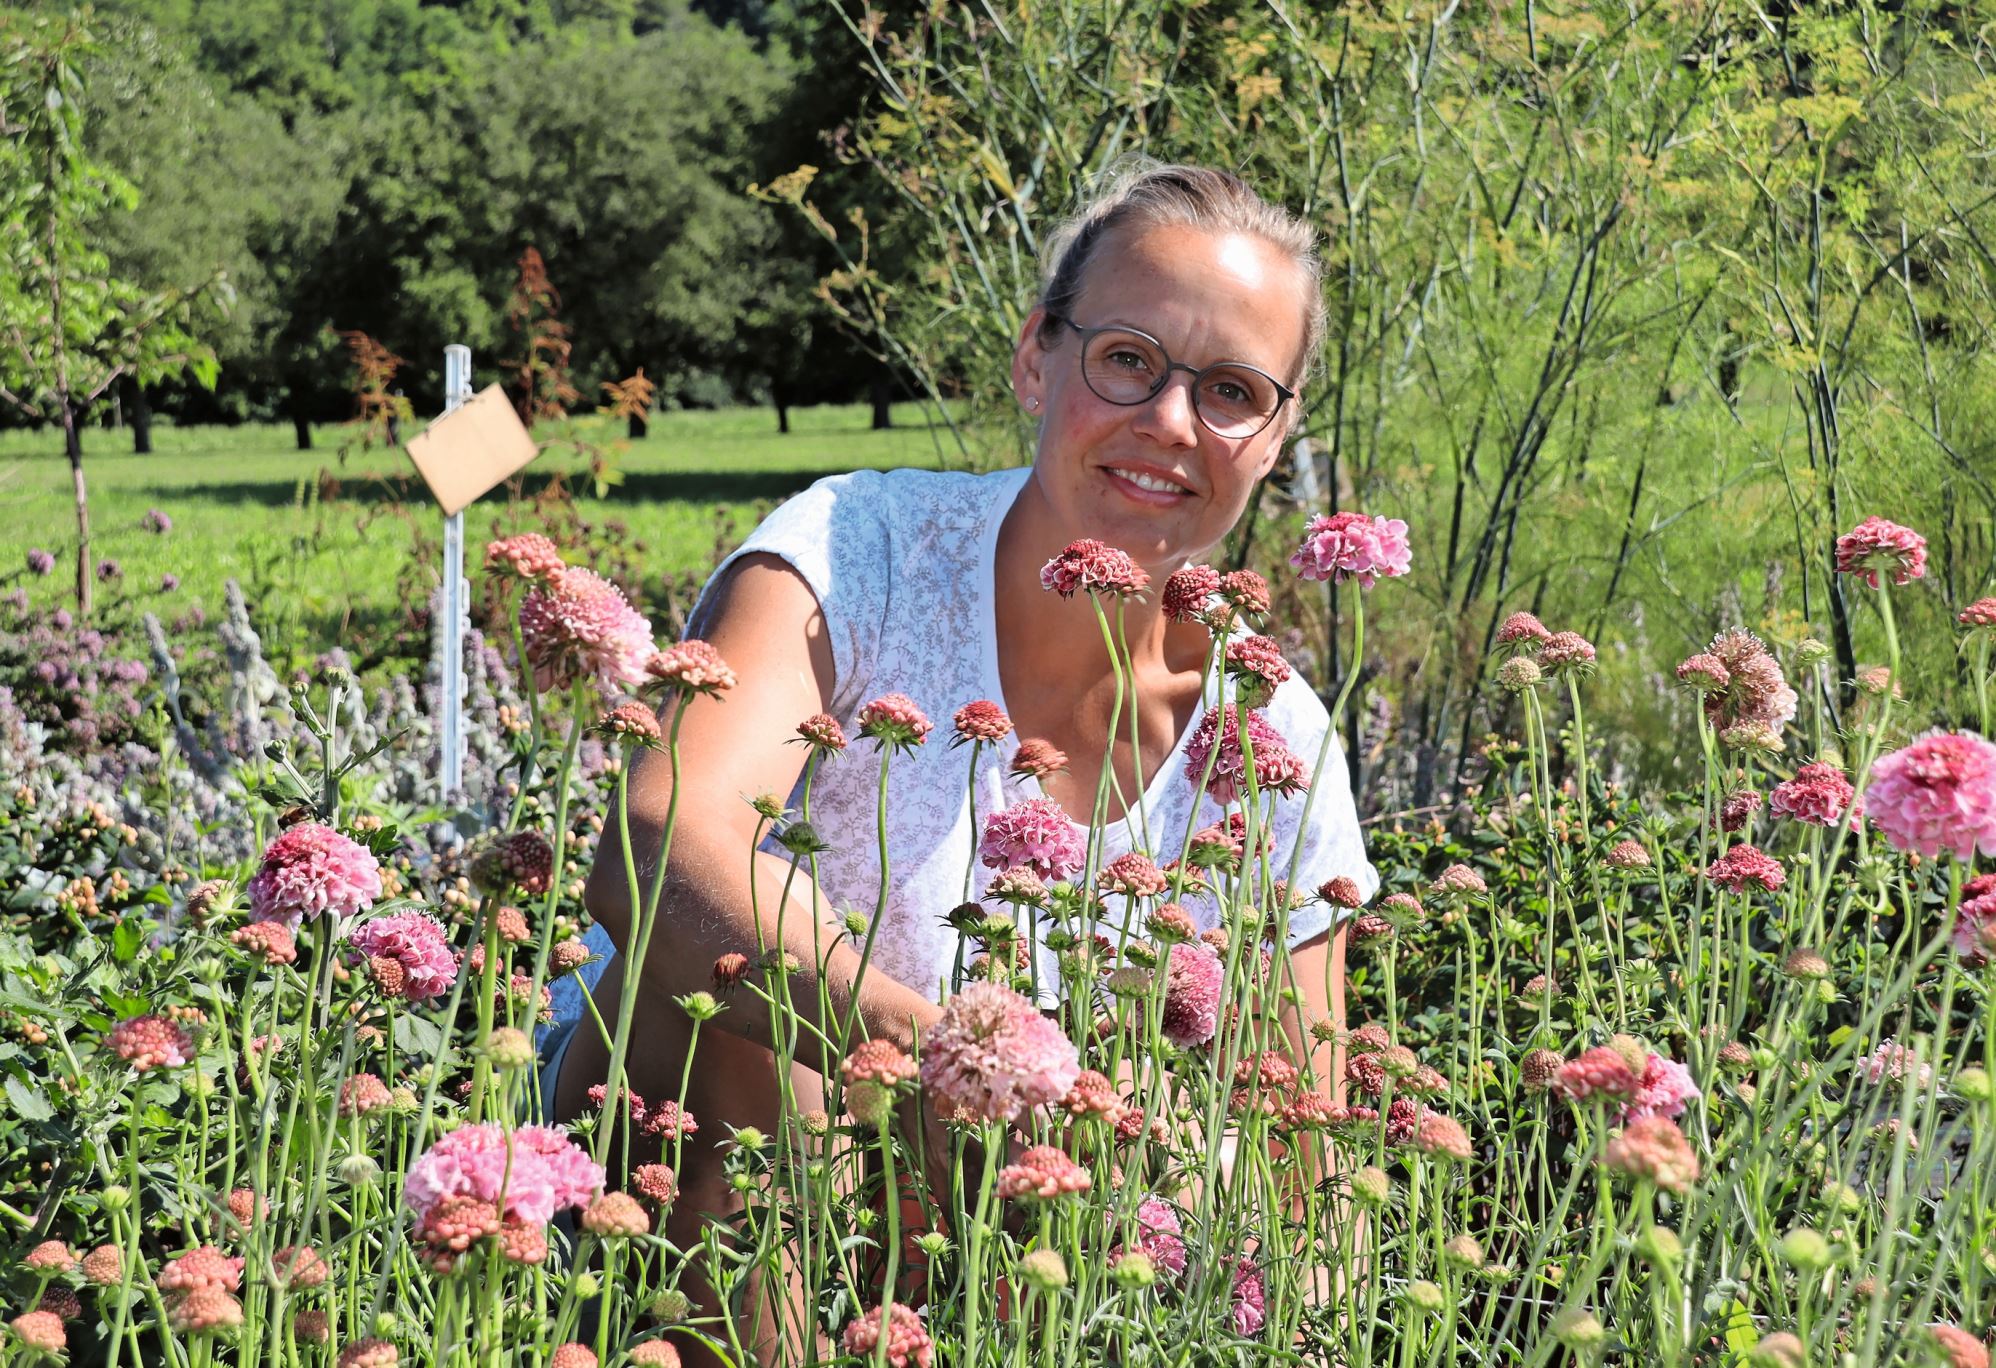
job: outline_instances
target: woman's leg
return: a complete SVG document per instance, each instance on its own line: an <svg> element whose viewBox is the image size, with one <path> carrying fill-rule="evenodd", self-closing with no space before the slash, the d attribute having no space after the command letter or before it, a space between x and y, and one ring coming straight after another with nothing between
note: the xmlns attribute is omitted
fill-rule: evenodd
<svg viewBox="0 0 1996 1368"><path fill-rule="evenodd" d="M664 1235L679 1249L694 1249L710 1217L731 1217L742 1209L742 1200L727 1183L720 1146L729 1133L727 1125L757 1127L772 1138L779 1134L780 1097L776 1061L771 1051L709 1026L701 1032L683 1103L702 1129L683 1143L677 1180L680 1193L665 1221ZM670 999L654 999L639 993L627 1066L628 1087L648 1103L679 1099L681 1077L692 1036L690 1020ZM591 1020L584 1021L566 1052L555 1088L555 1116L568 1121L588 1109L587 1090L606 1079L609 1052ZM738 1329L744 1344L764 1363L775 1362L777 1332L775 1299L765 1288L752 1284L748 1311ZM783 1312L792 1349L810 1324L798 1280L792 1278ZM624 965L612 963L595 990L595 1001L606 1022L615 1019ZM806 1109L822 1094L816 1073L796 1065L792 1072L794 1094ZM704 1316L720 1310L713 1289L700 1277L690 1277L681 1286ZM688 1368L721 1362L695 1341L674 1337Z"/></svg>

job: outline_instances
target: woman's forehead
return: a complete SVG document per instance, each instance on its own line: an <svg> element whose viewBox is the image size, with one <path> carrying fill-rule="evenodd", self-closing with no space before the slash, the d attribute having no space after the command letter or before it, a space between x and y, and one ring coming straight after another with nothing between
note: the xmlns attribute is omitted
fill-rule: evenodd
<svg viewBox="0 0 1996 1368"><path fill-rule="evenodd" d="M1193 348L1207 360L1228 359L1249 361L1277 375L1292 363L1305 331L1306 278L1301 268L1274 245L1256 236L1181 225L1161 225L1113 232L1090 254L1079 292L1080 324L1095 327L1121 323L1155 334L1168 348Z"/></svg>

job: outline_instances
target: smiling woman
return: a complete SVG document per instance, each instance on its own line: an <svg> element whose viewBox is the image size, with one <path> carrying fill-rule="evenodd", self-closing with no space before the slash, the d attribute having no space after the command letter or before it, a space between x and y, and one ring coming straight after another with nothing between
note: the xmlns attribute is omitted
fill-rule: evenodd
<svg viewBox="0 0 1996 1368"><path fill-rule="evenodd" d="M803 753L784 740L801 731L824 756L889 716L898 750L879 762L848 758L816 769L807 798L818 842L815 887L802 887L773 837L744 870L760 821L748 804L704 802L682 806L665 874L663 911L639 977L630 1080L637 1095L679 1096L690 1027L673 998L707 987L716 961L789 950L801 967L790 1000L803 1014L857 1015L863 1035L911 1051L941 1017L940 999L961 981L960 939L943 915L967 897L1014 895L1023 882L1147 870L1184 856L1190 833L1225 841L1226 813L1198 763L1217 748L1226 775L1240 777L1240 727L1204 715L1217 666L1203 613L1163 611L1173 595L1139 592L1204 559L1235 525L1296 421L1295 395L1324 326L1310 230L1230 175L1197 167L1133 166L1050 240L1044 289L1018 337L1012 377L1020 403L1041 420L1033 465L982 477L925 471L861 472L825 480L778 509L714 575L691 625L734 666L740 684L724 698L694 697L680 718L680 780L689 795L782 794L801 805ZM1273 807L1274 864L1309 889L1343 875L1368 897L1374 887L1341 762L1323 765L1311 802L1284 756L1318 754L1329 727L1325 707L1261 637L1265 690L1249 731L1262 788L1287 793ZM684 1104L696 1117L775 1131L780 1093L767 1006L741 993L703 1036ZM1296 1059L1313 1054L1318 1079L1335 1079L1329 1043L1342 1025L1342 945L1331 905L1317 901L1288 914L1299 1008L1285 1022ZM738 1204L717 1155L689 1150L667 1235L687 1246L706 1218ZM641 873L653 867L673 792L668 766L648 756L630 778L630 843ZM633 916L618 834L611 830L587 888L599 949L627 942ZM609 1063L604 1041L587 1029L549 1062L557 1111L575 1115ZM1111 593L1128 656L1114 660L1089 594L1044 594L1042 568L1066 557L1083 586ZM824 911L844 905L866 912L866 949L829 942ZM837 1066L811 1046L814 1020L800 1037L794 1096L818 1096L808 1072ZM929 715L954 713L971 754L925 742ZM613 965L596 991L603 1019L614 1020L625 965ZM1195 932L1215 929L1218 905L1190 893L1183 901ZM1266 596L1239 585L1234 612L1266 611ZM1072 760L1022 763L1022 741ZM892 805L880 805L880 763L893 767ZM1304 1020L1333 1027L1312 1045Z"/></svg>

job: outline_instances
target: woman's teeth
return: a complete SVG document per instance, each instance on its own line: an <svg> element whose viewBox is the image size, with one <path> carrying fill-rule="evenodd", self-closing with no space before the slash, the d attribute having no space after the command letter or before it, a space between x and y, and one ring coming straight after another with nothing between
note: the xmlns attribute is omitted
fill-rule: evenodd
<svg viewBox="0 0 1996 1368"><path fill-rule="evenodd" d="M1133 471L1124 470L1117 472L1126 479L1140 488L1151 491L1173 493L1183 492L1182 486L1168 480Z"/></svg>

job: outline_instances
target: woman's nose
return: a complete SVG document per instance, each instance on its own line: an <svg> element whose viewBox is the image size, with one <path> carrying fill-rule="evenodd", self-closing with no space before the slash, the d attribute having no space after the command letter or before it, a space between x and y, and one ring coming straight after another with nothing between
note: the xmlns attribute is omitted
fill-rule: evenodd
<svg viewBox="0 0 1996 1368"><path fill-rule="evenodd" d="M1135 430L1166 445L1193 446L1197 444L1199 421L1192 399L1192 377L1174 372L1158 390L1138 407L1134 422Z"/></svg>

